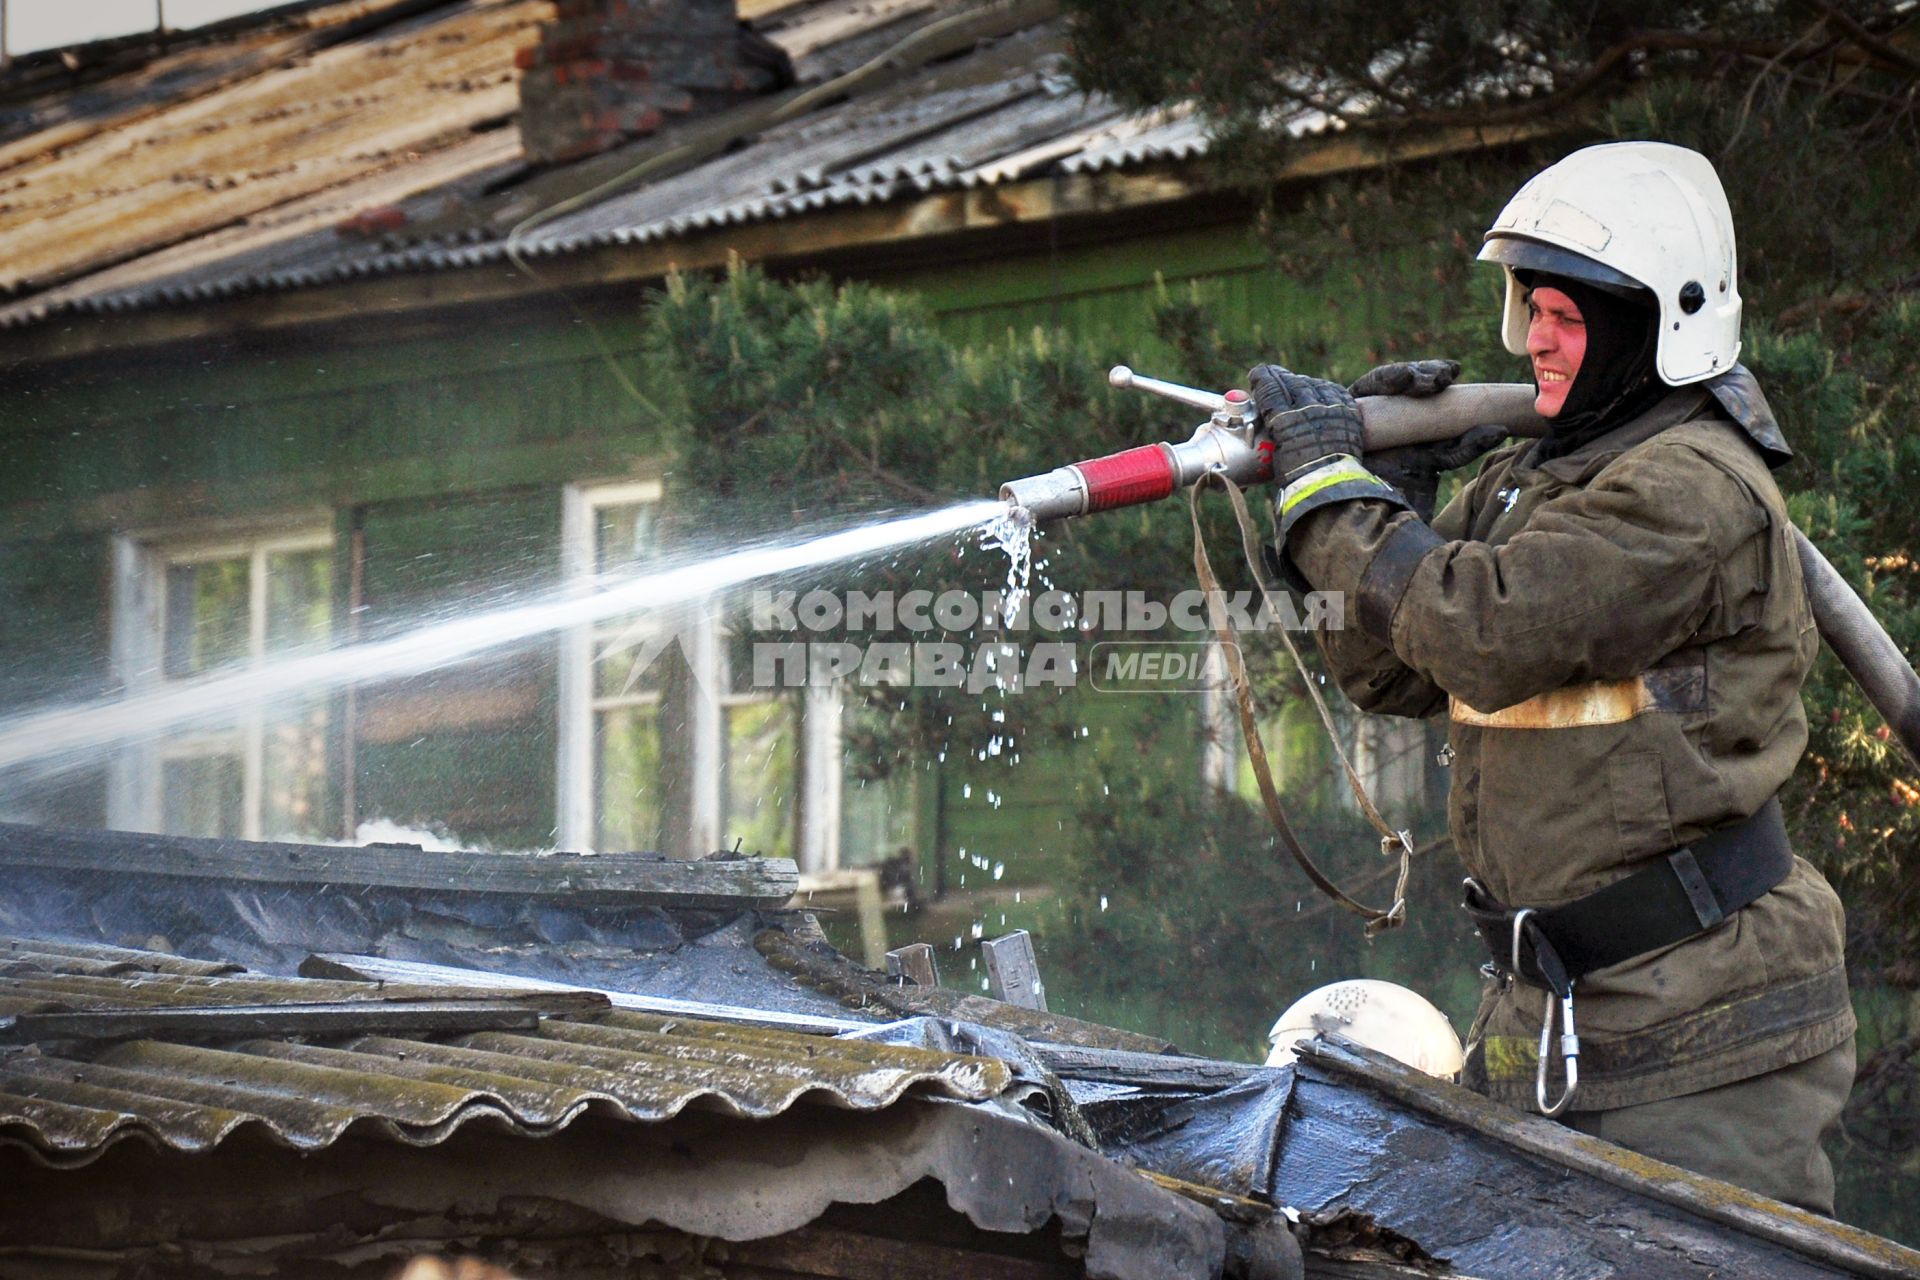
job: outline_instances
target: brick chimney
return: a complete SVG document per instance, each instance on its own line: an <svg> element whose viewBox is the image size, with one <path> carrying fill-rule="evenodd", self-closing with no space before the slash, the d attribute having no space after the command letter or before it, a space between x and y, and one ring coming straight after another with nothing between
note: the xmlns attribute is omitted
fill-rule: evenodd
<svg viewBox="0 0 1920 1280"><path fill-rule="evenodd" d="M557 19L543 28L539 44L521 49L516 59L522 71L520 125L525 153L535 162L554 163L579 159L651 134L672 120L715 111L748 97L793 84L793 72L783 52L739 23L734 0L556 0Z"/></svg>

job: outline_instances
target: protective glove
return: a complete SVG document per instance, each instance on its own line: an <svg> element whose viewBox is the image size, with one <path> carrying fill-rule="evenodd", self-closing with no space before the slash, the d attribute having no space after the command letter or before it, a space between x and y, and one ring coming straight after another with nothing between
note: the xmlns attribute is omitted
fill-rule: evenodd
<svg viewBox="0 0 1920 1280"><path fill-rule="evenodd" d="M1263 364L1250 369L1248 379L1261 429L1274 445L1274 478L1286 485L1315 467L1342 456L1357 458L1363 450L1363 424L1354 396L1339 384L1294 373L1277 364Z"/></svg>
<svg viewBox="0 0 1920 1280"><path fill-rule="evenodd" d="M1423 522L1432 523L1440 478L1443 473L1469 465L1504 442L1507 437L1507 429L1497 426L1480 426L1472 429L1455 439L1403 446L1367 454L1364 460L1369 471L1399 489Z"/></svg>
<svg viewBox="0 0 1920 1280"><path fill-rule="evenodd" d="M1330 503L1370 497L1403 506L1410 505L1392 486L1370 473L1359 461L1364 439L1362 419L1353 395L1339 384L1297 374L1271 363L1250 369L1248 381L1263 433L1274 444L1274 478L1283 486L1274 506L1280 547L1296 522L1308 512Z"/></svg>
<svg viewBox="0 0 1920 1280"><path fill-rule="evenodd" d="M1349 390L1354 397L1400 395L1422 398L1434 395L1450 386L1459 375L1461 366L1456 360L1430 359L1420 361L1391 363L1375 367L1353 383Z"/></svg>
<svg viewBox="0 0 1920 1280"><path fill-rule="evenodd" d="M1456 439L1400 447L1366 454L1363 461L1369 470L1401 491L1423 522L1432 522L1440 474L1470 464L1500 444L1507 434L1499 427L1478 427ZM1356 380L1348 390L1355 397L1398 395L1424 399L1446 389L1459 376L1460 364L1453 360L1433 359L1380 365Z"/></svg>

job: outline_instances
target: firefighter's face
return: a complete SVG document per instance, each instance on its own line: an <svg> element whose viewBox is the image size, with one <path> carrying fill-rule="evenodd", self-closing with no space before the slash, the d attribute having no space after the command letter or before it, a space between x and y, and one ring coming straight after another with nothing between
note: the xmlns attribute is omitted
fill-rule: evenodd
<svg viewBox="0 0 1920 1280"><path fill-rule="evenodd" d="M1587 340L1586 324L1577 306L1568 295L1552 287L1543 286L1530 290L1527 300L1529 316L1527 347L1537 386L1534 410L1543 417L1553 418L1561 411L1584 357Z"/></svg>

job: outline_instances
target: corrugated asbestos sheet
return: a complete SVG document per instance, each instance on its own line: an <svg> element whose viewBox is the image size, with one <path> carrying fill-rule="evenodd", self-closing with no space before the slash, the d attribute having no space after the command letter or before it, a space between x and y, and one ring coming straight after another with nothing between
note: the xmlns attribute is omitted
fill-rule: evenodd
<svg viewBox="0 0 1920 1280"><path fill-rule="evenodd" d="M0 311L0 326L20 325L68 311L107 312L304 287L386 273L448 270L500 262L505 256L505 202L520 168L514 50L533 43L548 0L454 0L427 13L213 91L196 93L53 150L35 152L29 137L0 152L0 288L31 294ZM610 195L539 228L522 247L530 258L671 239L697 231L796 217L829 208L907 200L942 191L1188 159L1205 151L1204 129L1186 113L1128 116L1107 100L1078 93L1065 71L1065 23L1057 18L922 68L903 81L826 105L687 170ZM798 0L757 6L759 29L790 52L802 84L820 84L887 51L903 37L957 8L918 0ZM1293 129L1310 133L1323 122L1303 117Z"/></svg>
<svg viewBox="0 0 1920 1280"><path fill-rule="evenodd" d="M1011 1084L1008 1067L993 1059L626 1012L541 1018L526 1030L421 1035L355 1034L348 1022L321 1037L155 1039L50 1042L0 1049L0 1141L23 1145L48 1164L85 1164L116 1140L136 1136L181 1151L205 1151L248 1125L297 1150L324 1148L352 1126L414 1145L433 1145L470 1120L484 1116L529 1136L554 1132L590 1109L634 1123L665 1120L692 1106L749 1118L773 1117L802 1102L863 1111L882 1110L909 1093L965 1100L994 1098ZM0 939L0 1018L78 1010L197 1010L220 1006L271 1006L282 1012L320 1003L356 1002L373 1012L400 1002L527 995L234 974L231 967L118 948Z"/></svg>

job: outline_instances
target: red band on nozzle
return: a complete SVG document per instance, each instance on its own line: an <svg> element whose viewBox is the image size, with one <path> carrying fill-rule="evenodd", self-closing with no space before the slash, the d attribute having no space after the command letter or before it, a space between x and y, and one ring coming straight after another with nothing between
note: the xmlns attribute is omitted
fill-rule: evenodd
<svg viewBox="0 0 1920 1280"><path fill-rule="evenodd" d="M1156 444L1138 447L1103 457L1075 464L1088 486L1087 511L1100 511L1164 499L1175 492L1177 478L1173 465L1164 447Z"/></svg>

